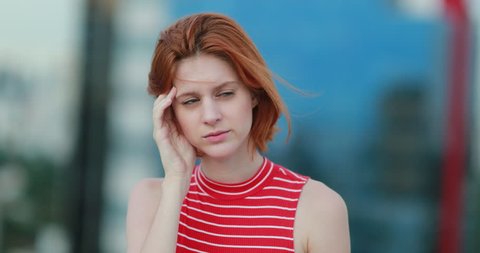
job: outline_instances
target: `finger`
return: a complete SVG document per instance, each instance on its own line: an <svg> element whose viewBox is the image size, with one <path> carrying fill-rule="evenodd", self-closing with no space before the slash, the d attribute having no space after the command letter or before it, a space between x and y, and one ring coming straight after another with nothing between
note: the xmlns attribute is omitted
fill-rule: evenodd
<svg viewBox="0 0 480 253"><path fill-rule="evenodd" d="M167 93L161 94L156 98L154 102L154 106L156 106L163 103L167 101L173 101L173 99L176 93L176 89L175 87L171 87L173 88Z"/></svg>
<svg viewBox="0 0 480 253"><path fill-rule="evenodd" d="M167 114L169 114L169 110L165 111L168 107L172 105L174 97L175 97L176 93L176 89L174 86L169 92L167 95L163 94L159 95L157 99L155 100L153 109L152 118L155 129L159 128L163 126L163 122L166 121L171 120L171 116Z"/></svg>
<svg viewBox="0 0 480 253"><path fill-rule="evenodd" d="M162 111L167 107L171 105L173 101L173 99L176 93L176 89L174 88L173 88L166 94L161 94L155 99L153 107L154 111L158 110L162 110Z"/></svg>

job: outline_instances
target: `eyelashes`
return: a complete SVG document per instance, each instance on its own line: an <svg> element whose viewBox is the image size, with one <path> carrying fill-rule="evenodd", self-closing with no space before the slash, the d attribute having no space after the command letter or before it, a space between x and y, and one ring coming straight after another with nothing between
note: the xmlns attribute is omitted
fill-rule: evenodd
<svg viewBox="0 0 480 253"><path fill-rule="evenodd" d="M226 97L233 96L234 94L234 92L232 91L223 91L225 92L221 92L216 96L219 97Z"/></svg>
<svg viewBox="0 0 480 253"><path fill-rule="evenodd" d="M217 93L215 96L216 99L226 99L234 96L235 95L235 91L231 90L226 90L228 91L222 91ZM194 97L189 97L185 99L180 103L183 105L188 106L196 104L201 101L199 97L192 96Z"/></svg>
<svg viewBox="0 0 480 253"><path fill-rule="evenodd" d="M199 101L199 99L195 98L191 99L188 99L182 102L181 104L184 105L191 105Z"/></svg>

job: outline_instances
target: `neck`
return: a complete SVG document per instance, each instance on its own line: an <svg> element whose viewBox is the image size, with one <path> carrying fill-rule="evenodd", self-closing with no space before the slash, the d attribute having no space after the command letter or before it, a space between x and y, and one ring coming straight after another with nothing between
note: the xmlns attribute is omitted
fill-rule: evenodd
<svg viewBox="0 0 480 253"><path fill-rule="evenodd" d="M245 155L238 155L226 158L219 159L215 158L206 157L202 158L201 165L202 170L205 175L210 179L218 182L230 184L235 183L239 183L247 180L253 176L261 166L263 162L263 157L255 150L253 154L249 152L246 152Z"/></svg>

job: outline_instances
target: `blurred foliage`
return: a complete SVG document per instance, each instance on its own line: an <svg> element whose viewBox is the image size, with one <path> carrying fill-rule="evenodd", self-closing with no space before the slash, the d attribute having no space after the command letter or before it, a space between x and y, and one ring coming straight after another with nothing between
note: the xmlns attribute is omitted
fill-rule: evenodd
<svg viewBox="0 0 480 253"><path fill-rule="evenodd" d="M1 200L0 221L2 227L2 236L0 252L8 252L14 249L33 249L35 244L36 237L43 226L54 223L60 224L63 223L64 215L62 206L64 195L62 189L61 181L63 170L51 160L46 157L40 156L27 156L20 154L15 154L3 148L0 152L0 172L11 169L10 173L4 173L0 174L4 176L11 177L2 180L14 180L13 185L21 192L12 199Z"/></svg>

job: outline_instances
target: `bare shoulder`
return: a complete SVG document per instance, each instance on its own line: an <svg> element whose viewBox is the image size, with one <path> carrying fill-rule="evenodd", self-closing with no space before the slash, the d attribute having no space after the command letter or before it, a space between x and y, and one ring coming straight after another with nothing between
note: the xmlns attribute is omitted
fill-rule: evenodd
<svg viewBox="0 0 480 253"><path fill-rule="evenodd" d="M315 180L310 179L306 184L303 189L300 201L304 204L310 208L307 209L313 212L330 213L337 213L340 211L346 212L346 206L345 202L341 196L336 192L323 183Z"/></svg>
<svg viewBox="0 0 480 253"><path fill-rule="evenodd" d="M350 246L347 205L341 196L323 183L310 179L305 185L300 198L297 211L297 217L295 229L302 232L299 233L299 240L303 245L301 252L332 252L345 253L350 252Z"/></svg>
<svg viewBox="0 0 480 253"><path fill-rule="evenodd" d="M126 225L127 245L129 248L134 247L138 247L137 242L142 242L149 230L156 213L161 196L162 183L163 179L159 178L150 178L142 180L135 185L132 190L129 199L126 221ZM128 252L132 252L129 249ZM133 252L137 252L135 249Z"/></svg>

